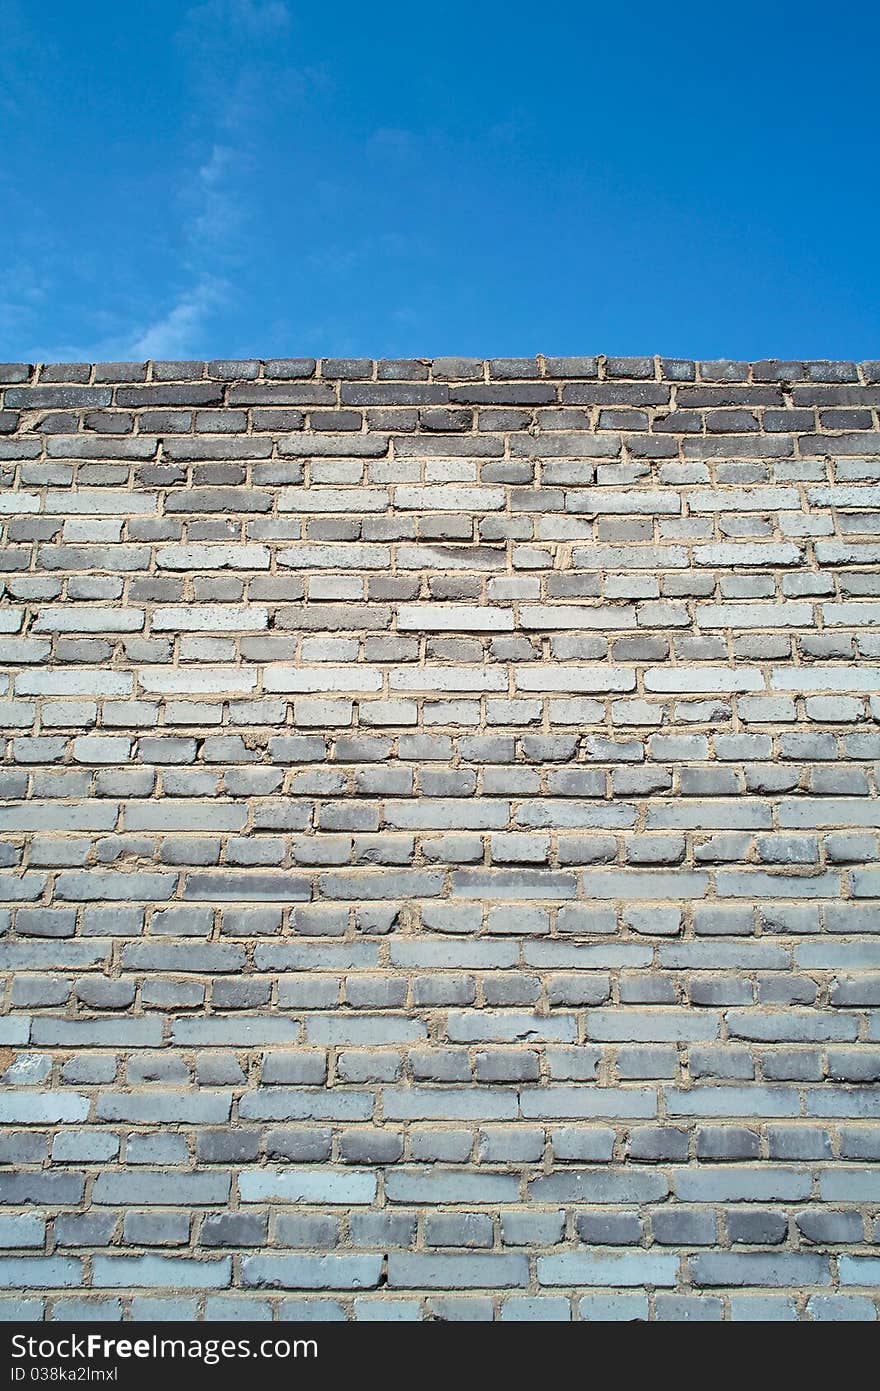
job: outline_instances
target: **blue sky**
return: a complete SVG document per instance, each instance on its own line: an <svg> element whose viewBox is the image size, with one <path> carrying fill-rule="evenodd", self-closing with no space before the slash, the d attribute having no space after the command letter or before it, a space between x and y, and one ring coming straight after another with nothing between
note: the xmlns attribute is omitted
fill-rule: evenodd
<svg viewBox="0 0 880 1391"><path fill-rule="evenodd" d="M805 0L770 3L530 3L302 3L298 0L146 1L0 0L0 357L29 360L220 356L651 353L704 357L880 357L876 73L880 47L880 5L837 8Z"/></svg>

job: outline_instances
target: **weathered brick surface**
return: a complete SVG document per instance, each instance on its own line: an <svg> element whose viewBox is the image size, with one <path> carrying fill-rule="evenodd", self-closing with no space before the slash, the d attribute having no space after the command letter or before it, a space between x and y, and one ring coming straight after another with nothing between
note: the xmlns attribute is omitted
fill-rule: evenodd
<svg viewBox="0 0 880 1391"><path fill-rule="evenodd" d="M873 1319L880 1285L880 798L880 391L876 364L577 358L471 360L310 360L0 368L0 722L0 959L3 967L0 1270L7 1310L38 1318L135 1317L171 1307L189 1317L600 1319Z"/></svg>

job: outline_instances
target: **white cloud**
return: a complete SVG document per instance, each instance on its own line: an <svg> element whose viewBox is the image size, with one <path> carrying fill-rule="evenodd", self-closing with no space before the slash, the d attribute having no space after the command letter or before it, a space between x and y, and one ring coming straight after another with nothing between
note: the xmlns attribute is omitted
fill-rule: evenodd
<svg viewBox="0 0 880 1391"><path fill-rule="evenodd" d="M124 355L136 360L155 358L186 358L197 354L209 316L224 300L228 291L224 282L206 279L185 292L173 307L161 317L141 330L123 350Z"/></svg>
<svg viewBox="0 0 880 1391"><path fill-rule="evenodd" d="M128 337L120 352L133 358L192 357L205 350L212 316L235 297L230 276L247 252L243 232L248 220L247 176L251 162L251 93L263 87L267 61L265 45L288 29L291 17L284 0L208 0L187 10L178 36L197 74L195 85L207 99L196 114L212 133L207 152L193 174L181 182L179 198L183 250L179 269L190 274L190 281L169 308ZM264 84L269 92L275 84Z"/></svg>
<svg viewBox="0 0 880 1391"><path fill-rule="evenodd" d="M247 216L246 206L241 190L242 175L246 172L248 161L241 151L228 144L215 143L207 159L198 170L194 187L186 196L188 211L185 232L191 254L196 258L203 254L221 260L236 254L238 238Z"/></svg>
<svg viewBox="0 0 880 1391"><path fill-rule="evenodd" d="M185 118L176 142L179 153L168 163L166 201L168 231L162 277L145 285L127 276L121 296L95 294L81 316L75 342L39 332L61 272L71 273L70 255L53 231L41 228L38 206L17 209L29 222L27 263L15 266L16 255L3 251L7 273L0 287L0 329L15 336L17 352L43 361L202 356L221 351L216 337L253 255L254 175L264 162L266 119L301 101L306 91L321 84L322 74L290 65L291 10L285 0L200 0L182 11L177 40L184 66ZM32 37L21 0L8 0L14 23L9 36L13 57L22 55ZM94 288L103 271L99 263L78 269L77 278ZM0 53L0 79L11 62L8 44ZM23 193L14 187L6 191L0 168L0 189L21 200ZM0 80L0 111L4 98Z"/></svg>

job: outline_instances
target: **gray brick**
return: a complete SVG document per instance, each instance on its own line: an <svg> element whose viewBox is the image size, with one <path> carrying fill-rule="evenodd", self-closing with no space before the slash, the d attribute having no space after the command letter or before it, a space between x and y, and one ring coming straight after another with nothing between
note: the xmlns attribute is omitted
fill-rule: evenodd
<svg viewBox="0 0 880 1391"><path fill-rule="evenodd" d="M370 1203L375 1196L376 1180L368 1171L349 1170L336 1172L326 1169L315 1169L301 1173L294 1171L253 1169L242 1172L239 1178L239 1191L243 1202L285 1201L292 1202L343 1203Z"/></svg>
<svg viewBox="0 0 880 1391"><path fill-rule="evenodd" d="M146 1255L142 1256L95 1256L93 1279L95 1288L144 1288L211 1289L228 1287L231 1277L231 1259L227 1257L207 1260L199 1260L181 1256Z"/></svg>
<svg viewBox="0 0 880 1391"><path fill-rule="evenodd" d="M673 1286L676 1282L678 1263L677 1256L644 1251L622 1252L586 1251L540 1256L537 1263L538 1281L542 1285L588 1286L592 1285L621 1287L649 1285L663 1287Z"/></svg>
<svg viewBox="0 0 880 1391"><path fill-rule="evenodd" d="M830 1280L828 1259L818 1255L794 1253L748 1253L718 1252L693 1255L689 1261L692 1279L697 1286L766 1286L827 1284Z"/></svg>
<svg viewBox="0 0 880 1391"><path fill-rule="evenodd" d="M461 1289L476 1288L502 1289L524 1287L528 1284L528 1264L525 1256L514 1254L479 1253L464 1255L433 1253L427 1255L392 1253L388 1259L388 1284L392 1288L435 1289L457 1288Z"/></svg>
<svg viewBox="0 0 880 1391"><path fill-rule="evenodd" d="M93 1187L93 1201L97 1204L134 1204L168 1206L169 1202L208 1205L225 1201L229 1191L229 1177L221 1173L183 1173L179 1171L127 1171L121 1170L101 1172Z"/></svg>
<svg viewBox="0 0 880 1391"><path fill-rule="evenodd" d="M578 1308L581 1319L588 1321L619 1321L624 1322L649 1320L648 1297L643 1294L592 1294L585 1296L578 1301Z"/></svg>
<svg viewBox="0 0 880 1391"><path fill-rule="evenodd" d="M78 1258L62 1256L51 1257L41 1256L22 1256L0 1257L0 1287L18 1290L79 1287L82 1279L82 1261Z"/></svg>
<svg viewBox="0 0 880 1391"><path fill-rule="evenodd" d="M349 1255L325 1256L260 1255L244 1257L242 1264L242 1276L245 1287L293 1289L353 1289L374 1288L378 1285L382 1262L382 1257L373 1255L353 1256Z"/></svg>

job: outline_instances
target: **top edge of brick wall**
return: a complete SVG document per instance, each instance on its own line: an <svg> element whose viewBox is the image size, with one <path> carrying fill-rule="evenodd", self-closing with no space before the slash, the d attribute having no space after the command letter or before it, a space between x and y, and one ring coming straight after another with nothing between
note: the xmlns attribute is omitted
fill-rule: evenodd
<svg viewBox="0 0 880 1391"><path fill-rule="evenodd" d="M546 378L609 381L624 380L674 382L750 383L793 382L874 384L880 381L880 361L786 360L768 359L751 362L727 360L698 361L664 357L562 357L540 355L528 358L493 358L443 357L418 359L312 358L219 360L206 361L156 360L144 362L64 363L0 363L0 384L49 383L70 384L217 381L277 381L311 379L366 381L508 381Z"/></svg>

